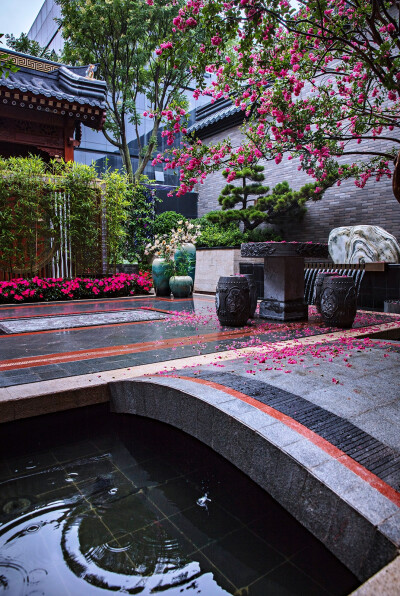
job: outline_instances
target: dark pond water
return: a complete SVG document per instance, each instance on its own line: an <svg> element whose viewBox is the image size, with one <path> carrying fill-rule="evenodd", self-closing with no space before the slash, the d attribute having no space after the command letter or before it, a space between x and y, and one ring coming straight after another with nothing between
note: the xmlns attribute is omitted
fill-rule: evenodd
<svg viewBox="0 0 400 596"><path fill-rule="evenodd" d="M171 427L138 417L113 415L100 406L0 426L0 592L11 596L100 596L104 593L189 595L200 594L207 596L230 594L255 596L318 595L346 595L358 585L357 579L314 538L263 491L235 468L204 445Z"/></svg>

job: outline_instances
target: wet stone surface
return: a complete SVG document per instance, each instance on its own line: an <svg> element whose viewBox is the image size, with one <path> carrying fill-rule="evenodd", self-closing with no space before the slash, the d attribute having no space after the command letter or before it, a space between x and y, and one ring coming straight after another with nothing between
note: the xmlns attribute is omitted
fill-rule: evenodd
<svg viewBox="0 0 400 596"><path fill-rule="evenodd" d="M141 298L83 301L56 304L40 303L32 305L0 306L0 325L9 325L18 317L22 317L15 323L22 324L29 316L37 327L37 331L0 335L0 387L8 387L16 385L123 368L229 350L273 344L274 342L326 334L335 330L324 327L321 320L310 306L308 321L295 323L267 322L257 317L248 325L240 329L221 327L216 316L213 297L196 296L192 299L171 300L150 296ZM392 316L373 313L359 313L353 326L361 327L393 321ZM68 327L64 324L67 317L80 317L84 322L92 317L99 317L102 322L91 326ZM122 312L131 313L136 312L143 313L144 320L113 322L106 317L117 317ZM60 325L60 329L51 329L45 323L48 314Z"/></svg>
<svg viewBox="0 0 400 596"><path fill-rule="evenodd" d="M102 325L107 325L128 322L134 322L165 319L165 315L156 312L133 310L125 310L125 311L102 313L90 313L71 315L66 315L35 318L26 318L3 321L0 325L0 332L8 334L31 332L46 330L64 329Z"/></svg>

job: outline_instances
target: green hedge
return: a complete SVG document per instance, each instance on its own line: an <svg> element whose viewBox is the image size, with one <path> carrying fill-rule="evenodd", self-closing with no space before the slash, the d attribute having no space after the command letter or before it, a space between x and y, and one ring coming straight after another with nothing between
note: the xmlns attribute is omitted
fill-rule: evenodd
<svg viewBox="0 0 400 596"><path fill-rule="evenodd" d="M193 221L201 226L201 235L196 243L197 247L219 247L238 246L242 243L249 242L260 242L272 240L277 241L281 240L281 237L273 232L270 228L260 229L256 229L251 231L243 232L239 229L238 225L234 223L224 226L209 221L204 217Z"/></svg>
<svg viewBox="0 0 400 596"><path fill-rule="evenodd" d="M238 246L242 243L247 242L259 242L272 240L277 241L281 240L280 236L273 232L271 228L257 228L251 231L242 232L237 223L232 223L224 225L217 223L212 223L206 215L200 218L191 220L193 224L200 225L201 230L201 234L196 243L196 247L225 247ZM174 211L167 211L156 216L153 225L153 233L159 235L169 234L173 228L177 228L179 220L186 220L185 216Z"/></svg>
<svg viewBox="0 0 400 596"><path fill-rule="evenodd" d="M173 228L175 229L179 227L177 222L179 221L188 219L181 214L174 211L167 211L156 215L153 226L153 231L154 235L162 235L169 234Z"/></svg>

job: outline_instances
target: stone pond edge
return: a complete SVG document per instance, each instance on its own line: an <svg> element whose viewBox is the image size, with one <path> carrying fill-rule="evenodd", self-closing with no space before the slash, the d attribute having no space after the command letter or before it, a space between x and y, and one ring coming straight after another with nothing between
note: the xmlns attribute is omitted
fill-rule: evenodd
<svg viewBox="0 0 400 596"><path fill-rule="evenodd" d="M400 509L395 504L334 458L294 430L254 407L222 391L179 378L149 377L116 381L109 384L111 410L116 413L134 414L154 419L171 425L198 439L231 462L265 490L315 536L362 581L366 581L396 557L400 544Z"/></svg>

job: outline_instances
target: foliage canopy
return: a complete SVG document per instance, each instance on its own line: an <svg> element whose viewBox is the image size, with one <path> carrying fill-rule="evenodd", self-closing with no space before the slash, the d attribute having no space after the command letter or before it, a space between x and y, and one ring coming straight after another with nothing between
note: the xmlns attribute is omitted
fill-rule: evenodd
<svg viewBox="0 0 400 596"><path fill-rule="evenodd" d="M165 120L179 122L187 106L184 91L192 77L188 65L194 48L195 34L182 32L185 42L177 52L172 44L164 41L170 35L172 18L178 13L180 2L171 3L165 0L79 0L72 2L68 0L55 0L61 6L62 16L59 21L65 40L63 59L68 63L77 64L98 63L99 76L107 82L109 94L107 101L108 115L103 132L110 143L119 149L128 176L138 181L157 146L157 136L161 125ZM127 127L128 123L133 124L136 134L139 165L134 173L132 169ZM152 121L152 128L149 143L144 146L141 127L142 115L148 113ZM145 107L141 102L144 97Z"/></svg>
<svg viewBox="0 0 400 596"><path fill-rule="evenodd" d="M229 140L207 147L190 138L183 151L175 151L173 162L166 163L168 168L182 167L180 193L189 190L209 172L233 162L245 152L256 161L261 158L279 163L284 159L299 158L299 167L320 183L330 176L339 180L354 176L358 186L362 187L371 176L391 175L390 164L400 149L400 37L399 2L386 0L298 0L296 9L286 0L189 0L181 17L180 29L184 31L190 18L205 31L206 42L199 46L194 60L199 86L196 94L207 93L215 99L230 98L246 119L243 129L246 141L239 147L233 147ZM207 81L203 77L204 69L213 75L212 85L206 88ZM323 188L318 183L315 198L320 198Z"/></svg>
<svg viewBox="0 0 400 596"><path fill-rule="evenodd" d="M6 34L6 40L7 46L14 50L19 52L53 61L57 61L58 59L57 53L53 50L49 50L48 48L40 46L38 42L29 38L26 33L21 33L19 37L16 37L12 34Z"/></svg>

